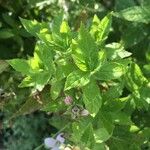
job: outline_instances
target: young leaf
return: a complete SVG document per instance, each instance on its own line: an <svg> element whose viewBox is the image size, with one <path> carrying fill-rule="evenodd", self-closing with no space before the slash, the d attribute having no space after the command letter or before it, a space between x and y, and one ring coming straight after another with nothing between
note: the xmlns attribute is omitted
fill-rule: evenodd
<svg viewBox="0 0 150 150"><path fill-rule="evenodd" d="M111 25L112 21L112 14L109 14L103 18L100 23L98 27L99 32L98 33L97 41L101 42L102 41L106 39L110 30Z"/></svg>
<svg viewBox="0 0 150 150"><path fill-rule="evenodd" d="M96 35L98 31L98 28L97 30L99 23L100 25L100 21L97 15L94 15L91 27L90 31L91 35L94 35L92 36L96 38Z"/></svg>
<svg viewBox="0 0 150 150"><path fill-rule="evenodd" d="M90 83L84 87L83 88L83 99L85 106L90 113L94 116L97 114L102 104L102 98L100 94L100 90L95 81L90 81Z"/></svg>
<svg viewBox="0 0 150 150"><path fill-rule="evenodd" d="M112 20L112 16L113 15L109 14L108 15L104 17L101 21L96 17L98 16L94 16L93 21L92 28L91 26L91 31L90 31L91 33L95 38L98 43L103 43L106 39L110 30Z"/></svg>
<svg viewBox="0 0 150 150"><path fill-rule="evenodd" d="M69 33L70 32L70 28L67 22L66 21L62 21L60 28L60 33Z"/></svg>
<svg viewBox="0 0 150 150"><path fill-rule="evenodd" d="M26 30L32 35L36 37L37 37L37 33L38 34L41 32L48 32L49 27L48 24L43 22L44 23L40 23L35 20L33 21L21 18L20 17L21 22Z"/></svg>
<svg viewBox="0 0 150 150"><path fill-rule="evenodd" d="M75 64L83 71L91 70L95 69L96 65L97 67L98 59L98 50L97 45L96 45L94 40L84 26L85 25L81 25L79 32L78 39L75 43L73 40L72 47L72 53Z"/></svg>
<svg viewBox="0 0 150 150"><path fill-rule="evenodd" d="M90 77L89 73L85 73L79 70L76 70L74 71L68 75L66 81L65 86L65 90L68 90L72 88L85 86L90 81Z"/></svg>

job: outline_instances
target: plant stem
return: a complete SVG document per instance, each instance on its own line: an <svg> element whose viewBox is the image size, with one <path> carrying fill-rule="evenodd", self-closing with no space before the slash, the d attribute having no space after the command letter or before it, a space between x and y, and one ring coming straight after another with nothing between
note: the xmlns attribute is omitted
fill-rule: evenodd
<svg viewBox="0 0 150 150"><path fill-rule="evenodd" d="M35 148L34 150L39 150L44 146L43 142L42 144Z"/></svg>

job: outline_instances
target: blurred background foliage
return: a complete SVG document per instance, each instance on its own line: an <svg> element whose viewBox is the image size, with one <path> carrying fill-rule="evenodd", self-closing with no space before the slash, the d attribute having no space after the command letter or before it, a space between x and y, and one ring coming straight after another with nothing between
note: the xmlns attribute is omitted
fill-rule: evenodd
<svg viewBox="0 0 150 150"><path fill-rule="evenodd" d="M84 23L90 23L92 18L95 14L101 18L105 15L110 11L119 12L130 7L137 6L141 7L150 5L150 0L69 0L71 1L65 0L0 0L0 88L4 90L1 92L0 103L0 149L17 150L30 150L42 143L43 138L51 132L48 122L45 118L48 118L42 113L36 112L30 115L19 117L13 122L7 122L7 119L28 99L31 92L30 89L24 88L21 89L17 87L19 83L22 78L22 76L11 69L5 61L6 60L12 58L26 58L33 55L34 48L36 39L29 34L22 26L19 17L34 20L34 19L41 22L46 21L51 22L55 16L63 12L65 16L73 30L78 30L81 21ZM141 68L145 76L149 79L150 73L150 23L147 23L132 21L123 18L113 17L113 23L111 32L107 41L108 43L113 42L121 42L124 46L126 50L132 52L132 58ZM148 121L150 116L149 112L142 110L135 110L133 117L134 122L140 125L145 126L150 126ZM148 145L143 145L142 149L149 149ZM3 95L5 92L5 98ZM52 127L51 130L55 130Z"/></svg>

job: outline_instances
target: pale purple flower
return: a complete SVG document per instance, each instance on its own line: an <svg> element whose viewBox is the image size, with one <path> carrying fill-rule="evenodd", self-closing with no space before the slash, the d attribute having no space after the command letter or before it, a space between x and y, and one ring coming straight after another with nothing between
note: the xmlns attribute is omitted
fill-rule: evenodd
<svg viewBox="0 0 150 150"><path fill-rule="evenodd" d="M71 97L70 96L66 96L68 97L65 97L64 101L66 105L71 105L73 101Z"/></svg>
<svg viewBox="0 0 150 150"><path fill-rule="evenodd" d="M51 150L60 150L60 146L63 145L64 141L65 143L65 139L62 137L63 133L61 133L57 135L56 139L54 138L45 138L44 140L44 144L47 149L50 149L51 147Z"/></svg>
<svg viewBox="0 0 150 150"><path fill-rule="evenodd" d="M65 134L61 133L57 135L56 140L60 142L60 143L64 143L65 141L64 137L62 136Z"/></svg>

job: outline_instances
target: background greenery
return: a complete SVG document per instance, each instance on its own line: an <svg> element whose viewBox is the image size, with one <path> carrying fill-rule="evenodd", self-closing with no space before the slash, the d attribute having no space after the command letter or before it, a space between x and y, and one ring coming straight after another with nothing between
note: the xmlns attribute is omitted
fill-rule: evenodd
<svg viewBox="0 0 150 150"><path fill-rule="evenodd" d="M21 149L24 150L30 150L38 146L48 134L57 130L49 124L50 115L37 111L29 115L21 116L10 122L8 120L20 107L29 97L31 90L30 88L18 88L18 85L22 79L21 74L17 73L11 68L8 65L4 60L15 58L27 58L33 55L36 39L27 32L23 27L20 21L19 17L42 22L43 21L51 22L59 13L64 12L69 24L72 28L72 30L76 30L79 28L81 21L84 23L90 23L95 13L99 18L103 18L109 11L117 12L113 18L112 28L106 43L117 42L121 42L127 51L132 52L132 58L140 67L145 77L149 80L150 74L150 4L150 0L85 0L87 1L79 0L67 1L63 0L4 0L6 1L0 0L0 85L6 94L6 98L0 97L0 120L1 118L0 127L1 130L0 135L1 148L13 150ZM150 116L149 107L144 105L143 108L141 104L131 112L132 120L141 130L144 129L145 137L150 134L149 125L150 127ZM150 147L149 141L141 144L141 149L148 150ZM137 6L144 8L144 12L137 10ZM127 88L122 94L126 95L130 92ZM124 130L122 134L126 135L127 129L125 128L119 130ZM150 92L145 89L144 91L150 98ZM136 19L136 10L141 18ZM135 150L134 144L130 149ZM114 134L118 132L119 128L115 130ZM114 139L114 143L121 144ZM130 7L132 7L133 12L130 12ZM126 139L131 139L127 135ZM15 92L15 95L11 94Z"/></svg>

